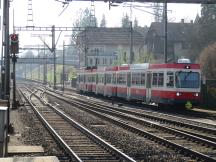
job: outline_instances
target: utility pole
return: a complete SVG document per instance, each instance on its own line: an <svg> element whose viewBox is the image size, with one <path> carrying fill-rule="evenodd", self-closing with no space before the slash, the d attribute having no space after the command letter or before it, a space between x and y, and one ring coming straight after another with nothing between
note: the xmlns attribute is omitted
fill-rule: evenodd
<svg viewBox="0 0 216 162"><path fill-rule="evenodd" d="M167 1L165 0L164 5L164 63L167 63Z"/></svg>
<svg viewBox="0 0 216 162"><path fill-rule="evenodd" d="M64 91L64 87L65 73L65 43L63 40L63 60L62 65L63 63L62 74L62 91Z"/></svg>
<svg viewBox="0 0 216 162"><path fill-rule="evenodd" d="M54 81L53 85L54 83L53 88L56 89L56 52L55 37L55 27L53 24L52 29L52 49L54 60L54 80L53 83Z"/></svg>
<svg viewBox="0 0 216 162"><path fill-rule="evenodd" d="M27 77L26 76L26 72L27 74L26 69L26 63L25 66L25 81Z"/></svg>
<svg viewBox="0 0 216 162"><path fill-rule="evenodd" d="M4 58L5 64L5 79L4 84L5 84L3 88L4 88L3 94L3 98L9 100L10 97L10 61L9 44L9 0L4 0L4 16L3 14L4 20L3 22L4 26L4 40L3 44L4 48L4 54L5 60ZM10 108L10 103L8 105ZM11 101L7 101L9 102Z"/></svg>
<svg viewBox="0 0 216 162"><path fill-rule="evenodd" d="M30 66L31 74L30 72L31 77L31 81L33 78L32 77L32 73L33 67L32 69L32 64L30 64Z"/></svg>
<svg viewBox="0 0 216 162"><path fill-rule="evenodd" d="M12 57L13 67L13 99L12 108L15 109L17 108L16 95L16 69L15 65L17 61L17 58L15 53L14 52Z"/></svg>
<svg viewBox="0 0 216 162"><path fill-rule="evenodd" d="M40 83L40 64L38 64L38 80ZM39 52L40 52L39 48L39 44L38 47L38 60L40 57Z"/></svg>
<svg viewBox="0 0 216 162"><path fill-rule="evenodd" d="M5 100L7 100L7 115L5 132L6 136L6 141L4 145L2 146L5 148L0 148L6 151L0 152L1 156L0 154L1 157L7 156L8 148L8 133L10 121L10 81L10 62L9 43L9 7L10 1L8 0L3 0L3 30L4 36L2 42L2 51L4 54L4 56L1 60L3 61L4 59L4 63L2 62L1 73L2 82L1 89L2 94L1 98ZM3 56L3 53L2 55Z"/></svg>
<svg viewBox="0 0 216 162"><path fill-rule="evenodd" d="M45 47L44 49L44 55L46 60L44 66L44 83L46 86L47 82L47 56L45 51Z"/></svg>
<svg viewBox="0 0 216 162"><path fill-rule="evenodd" d="M130 59L129 63L132 64L133 62L133 57L134 59L133 52L133 30L132 21L130 21Z"/></svg>
<svg viewBox="0 0 216 162"><path fill-rule="evenodd" d="M88 65L87 57L88 49L87 45L88 39L86 33L86 28L85 30L85 41L84 54L84 67L87 67Z"/></svg>

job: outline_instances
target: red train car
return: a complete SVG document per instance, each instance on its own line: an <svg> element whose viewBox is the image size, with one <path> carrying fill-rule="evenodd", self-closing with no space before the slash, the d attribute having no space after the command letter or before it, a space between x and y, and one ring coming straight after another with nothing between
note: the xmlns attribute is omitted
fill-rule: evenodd
<svg viewBox="0 0 216 162"><path fill-rule="evenodd" d="M146 89L148 93L147 97L151 99L151 101L157 103L161 104L178 105L185 105L186 107L190 107L193 105L198 105L201 99L200 95L201 87L201 76L200 65L198 64L191 64L179 63L177 64L154 64L150 65L148 71L147 69L147 74L149 74L149 83L147 88Z"/></svg>
<svg viewBox="0 0 216 162"><path fill-rule="evenodd" d="M105 83L104 96L112 97L116 97L117 96L117 92L116 77L118 69L118 66L115 66L111 67L107 67L105 71L106 71L105 74Z"/></svg>
<svg viewBox="0 0 216 162"><path fill-rule="evenodd" d="M201 73L199 64L181 63L154 64L143 63L145 64L137 64L117 66L104 68L90 71L91 75L87 72L84 73L86 79L90 76L95 78L93 83L91 81L91 86L86 83L86 91L90 92L94 92L96 94L101 94L105 96L114 97L119 97L124 98L128 100L139 100L143 102L150 103L155 103L159 105L182 105L189 108L195 105L199 104L201 97L200 98L201 84ZM79 90L83 92L83 88L82 77L83 73L82 71L78 74L81 79L78 83Z"/></svg>
<svg viewBox="0 0 216 162"><path fill-rule="evenodd" d="M102 68L98 68L96 71L96 94L104 95L105 81L105 69L103 66Z"/></svg>

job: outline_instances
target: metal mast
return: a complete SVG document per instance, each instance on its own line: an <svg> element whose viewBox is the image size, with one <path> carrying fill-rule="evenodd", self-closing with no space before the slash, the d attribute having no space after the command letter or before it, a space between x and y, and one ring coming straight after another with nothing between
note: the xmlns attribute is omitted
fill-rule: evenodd
<svg viewBox="0 0 216 162"><path fill-rule="evenodd" d="M91 4L90 13L90 22L89 26L92 27L96 27L96 23L95 12L95 7L94 0L91 0Z"/></svg>
<svg viewBox="0 0 216 162"><path fill-rule="evenodd" d="M167 63L167 1L165 0L164 5L164 63Z"/></svg>
<svg viewBox="0 0 216 162"><path fill-rule="evenodd" d="M27 26L29 27L33 27L34 26L33 21L33 11L32 4L32 0L28 0L28 9L27 22Z"/></svg>

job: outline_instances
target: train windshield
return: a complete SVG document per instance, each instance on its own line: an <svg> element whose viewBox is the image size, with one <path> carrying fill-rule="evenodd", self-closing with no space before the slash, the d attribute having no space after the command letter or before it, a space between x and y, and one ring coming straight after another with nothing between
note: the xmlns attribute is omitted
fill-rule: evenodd
<svg viewBox="0 0 216 162"><path fill-rule="evenodd" d="M199 88L200 84L200 74L197 72L188 72L178 71L180 72L176 72L175 76L175 80L176 88Z"/></svg>

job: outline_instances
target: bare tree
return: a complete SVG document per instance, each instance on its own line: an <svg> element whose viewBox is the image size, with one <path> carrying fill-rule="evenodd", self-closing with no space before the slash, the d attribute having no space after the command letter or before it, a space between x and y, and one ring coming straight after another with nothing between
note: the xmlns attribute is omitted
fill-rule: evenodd
<svg viewBox="0 0 216 162"><path fill-rule="evenodd" d="M105 15L103 13L102 19L100 25L100 27L106 27L106 22Z"/></svg>
<svg viewBox="0 0 216 162"><path fill-rule="evenodd" d="M204 49L201 53L199 61L201 65L202 71L206 78L209 79L216 79L216 54L215 56L216 50L216 43L215 43L211 45L210 45Z"/></svg>

